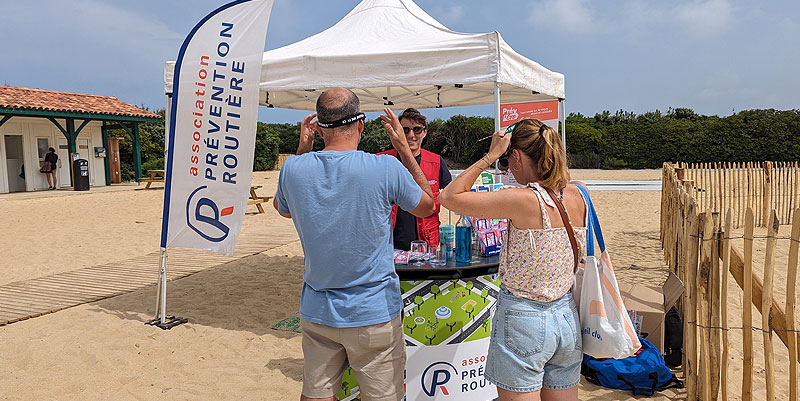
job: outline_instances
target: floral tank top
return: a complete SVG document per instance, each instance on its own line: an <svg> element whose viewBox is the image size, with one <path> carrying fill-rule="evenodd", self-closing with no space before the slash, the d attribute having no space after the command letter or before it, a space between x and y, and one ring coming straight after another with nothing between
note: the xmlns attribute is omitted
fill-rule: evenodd
<svg viewBox="0 0 800 401"><path fill-rule="evenodd" d="M504 286L515 296L541 302L549 302L559 299L571 289L574 280L574 253L565 227L553 228L545 204L556 210L556 205L545 190L537 183L528 185L539 199L543 222L543 229L518 229L509 222L507 237L500 255L499 275ZM583 260L586 250L586 236L587 232L585 227L577 227L573 224L576 239L579 246L579 258Z"/></svg>

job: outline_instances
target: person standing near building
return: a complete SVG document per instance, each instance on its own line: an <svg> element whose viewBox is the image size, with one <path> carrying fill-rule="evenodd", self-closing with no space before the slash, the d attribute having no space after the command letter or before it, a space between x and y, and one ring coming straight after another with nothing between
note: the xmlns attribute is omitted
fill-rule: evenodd
<svg viewBox="0 0 800 401"><path fill-rule="evenodd" d="M452 180L451 175L444 159L438 154L422 149L422 143L427 135L427 126L426 117L414 108L408 108L400 114L399 119L409 146L416 162L421 168L431 187L435 203L435 212L429 216L418 217L394 205L392 213L394 248L409 251L411 241L418 240L426 241L430 250L434 252L439 243L439 229L440 221L439 217L440 205L438 201L439 191L445 188ZM378 154L388 154L397 157L397 149L393 149Z"/></svg>
<svg viewBox="0 0 800 401"><path fill-rule="evenodd" d="M305 256L300 311L304 359L302 400L335 400L347 363L353 368L363 400L401 400L404 395L405 343L402 322L402 301L398 277L394 269L391 227L387 225L394 204L417 216L429 216L435 210L431 187L413 156L396 115L388 108L380 118L400 158L369 154L357 150L364 124L358 97L352 91L342 88L332 88L321 94L316 103L317 112L302 120L298 156L289 157L281 168L274 206L281 215L292 219L299 235ZM321 151L311 152L316 131L321 134L326 147Z"/></svg>
<svg viewBox="0 0 800 401"><path fill-rule="evenodd" d="M50 147L44 159L44 163L40 171L45 174L48 184L50 190L55 190L57 187L57 166L58 156L56 153L54 148Z"/></svg>

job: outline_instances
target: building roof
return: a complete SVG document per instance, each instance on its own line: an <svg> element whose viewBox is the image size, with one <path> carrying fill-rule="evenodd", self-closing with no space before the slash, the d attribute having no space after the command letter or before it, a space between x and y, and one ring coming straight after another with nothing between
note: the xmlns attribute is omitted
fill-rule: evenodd
<svg viewBox="0 0 800 401"><path fill-rule="evenodd" d="M75 93L38 89L20 88L0 85L0 108L19 110L33 110L85 114L110 115L113 116L161 119L159 115L121 101L115 97Z"/></svg>

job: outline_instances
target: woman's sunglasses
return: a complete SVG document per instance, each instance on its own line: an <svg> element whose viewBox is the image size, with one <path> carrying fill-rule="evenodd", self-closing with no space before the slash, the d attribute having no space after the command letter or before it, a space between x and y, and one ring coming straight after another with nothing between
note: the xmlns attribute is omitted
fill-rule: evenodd
<svg viewBox="0 0 800 401"><path fill-rule="evenodd" d="M419 135L424 129L424 127L420 126L415 126L413 127L403 127L403 130L404 134L409 134L413 128L414 135L415 134Z"/></svg>

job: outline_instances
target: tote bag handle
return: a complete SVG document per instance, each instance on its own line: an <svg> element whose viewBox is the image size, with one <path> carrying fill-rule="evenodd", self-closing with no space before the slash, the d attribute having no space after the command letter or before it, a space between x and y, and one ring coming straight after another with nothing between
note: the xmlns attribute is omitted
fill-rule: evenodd
<svg viewBox="0 0 800 401"><path fill-rule="evenodd" d="M581 185L577 184L574 184L581 192L587 205L587 256L595 256L594 247L594 239L596 238L601 255L605 250L605 244L602 231L597 214L590 197L587 189Z"/></svg>

